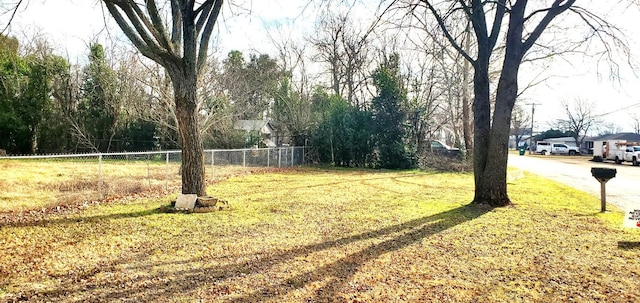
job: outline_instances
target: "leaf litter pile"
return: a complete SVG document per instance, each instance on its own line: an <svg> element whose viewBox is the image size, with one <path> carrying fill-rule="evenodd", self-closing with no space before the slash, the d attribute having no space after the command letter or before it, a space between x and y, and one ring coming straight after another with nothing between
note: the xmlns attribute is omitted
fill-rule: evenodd
<svg viewBox="0 0 640 303"><path fill-rule="evenodd" d="M598 198L528 174L508 185L514 206L493 209L469 204L473 196L473 177L469 174L398 171L390 172L304 168L236 176L209 187L208 194L229 200L230 207L222 211L206 213L164 213L159 210L176 197L128 199L118 203L93 205L78 212L50 214L43 220L4 224L0 229L0 301L59 302L387 302L550 302L577 301L640 302L640 231L621 228L622 212L600 214Z"/></svg>

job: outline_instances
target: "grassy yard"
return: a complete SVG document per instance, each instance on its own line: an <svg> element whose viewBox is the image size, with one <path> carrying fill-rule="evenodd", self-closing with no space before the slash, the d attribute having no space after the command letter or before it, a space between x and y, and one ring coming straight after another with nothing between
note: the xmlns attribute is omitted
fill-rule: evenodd
<svg viewBox="0 0 640 303"><path fill-rule="evenodd" d="M9 213L0 224L0 301L60 302L150 301L155 302L540 302L640 302L640 231L621 228L622 212L599 213L599 199L529 174L510 183L509 190L515 206L496 209L467 205L472 198L473 175L406 171L387 172L304 168L297 170L257 173L233 177L209 187L209 193L229 201L232 208L213 213L173 214L161 213L158 209L175 197L147 199L123 199L89 207L82 211L29 218L14 218L21 213Z"/></svg>
<svg viewBox="0 0 640 303"><path fill-rule="evenodd" d="M167 163L163 161L104 160L99 167L97 158L90 159L58 159L0 160L0 217L4 212L15 211L29 211L83 205L104 199L111 199L123 196L156 194L167 190L179 193L181 182L179 171L181 163L174 161ZM256 169L239 166L218 166L214 168L206 166L206 178L210 181Z"/></svg>

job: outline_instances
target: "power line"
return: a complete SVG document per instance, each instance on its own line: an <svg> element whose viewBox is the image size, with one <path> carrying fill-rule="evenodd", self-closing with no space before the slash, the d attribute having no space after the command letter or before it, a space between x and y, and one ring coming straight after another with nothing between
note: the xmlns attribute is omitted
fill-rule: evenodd
<svg viewBox="0 0 640 303"><path fill-rule="evenodd" d="M601 114L597 115L593 115L596 117L601 117L618 112L626 110L630 108L640 106L640 102L638 102L633 104L616 110Z"/></svg>

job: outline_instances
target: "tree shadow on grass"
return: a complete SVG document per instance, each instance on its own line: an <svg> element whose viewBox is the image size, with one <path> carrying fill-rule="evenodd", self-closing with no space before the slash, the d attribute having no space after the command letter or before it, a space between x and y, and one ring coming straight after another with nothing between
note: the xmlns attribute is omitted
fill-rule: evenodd
<svg viewBox="0 0 640 303"><path fill-rule="evenodd" d="M416 174L410 171L403 172L389 171L372 173L368 171L364 171L360 172L356 171L356 173L349 174L345 174L345 176L361 175L367 174L367 177L360 177L356 180L332 180L324 182L317 182L312 185L296 185L300 182L294 179L286 180L278 180L278 186L271 188L261 188L259 193L268 195L282 193L283 189L287 189L289 191L294 191L299 189L324 188L332 188L349 182L372 187L374 187L367 183L367 182L379 180L387 180L391 179L397 181L402 178L413 178L417 176L424 176L438 174L434 172L421 172L420 174ZM252 184L256 181L250 180L234 180L233 183L242 184ZM230 200L240 196L246 195L246 193L239 193L234 195L225 195L224 198ZM380 187L374 189L377 190L390 191L389 189ZM311 172L318 175L326 173L327 172ZM408 182L404 182L413 185L419 185L419 184ZM334 171L340 173L339 169ZM429 185L425 185L424 187L429 187Z"/></svg>
<svg viewBox="0 0 640 303"><path fill-rule="evenodd" d="M65 282L54 290L37 294L47 299L55 301L88 296L104 301L114 301L130 298L139 298L145 301L165 300L173 295L182 295L190 293L200 285L206 284L208 293L218 293L214 298L230 302L254 302L277 298L315 282L329 281L325 286L317 290L313 296L307 299L314 301L333 301L340 293L344 285L368 262L374 260L384 254L403 249L428 237L477 218L489 211L488 207L480 205L466 205L457 208L376 230L320 243L307 245L276 253L266 253L252 260L202 268L193 268L167 272L168 279L152 279L142 287L123 288L121 282L113 281L95 285L78 285L72 282ZM363 249L307 272L300 273L276 283L270 283L248 293L242 293L233 298L224 298L232 293L225 285L225 281L240 278L247 275L269 273L273 268L296 258L357 242L376 239L382 240ZM149 259L143 254L135 256L127 256L122 259L112 260L110 267L120 264L130 264L138 270L150 271L157 266L170 266L174 262L143 264ZM89 280L102 270L96 269L80 279ZM195 265L203 261L194 258L183 263Z"/></svg>
<svg viewBox="0 0 640 303"><path fill-rule="evenodd" d="M14 228L23 227L46 226L54 224L69 224L81 222L94 222L117 219L128 218L133 218L147 216L157 214L162 212L157 208L147 209L138 211L117 213L113 214L90 216L85 216L81 215L77 216L62 215L62 217L54 218L50 215L39 217L33 216L24 218L18 217L13 219L8 215L4 220L0 220L0 228Z"/></svg>
<svg viewBox="0 0 640 303"><path fill-rule="evenodd" d="M227 301L230 302L253 302L273 298L279 294L281 289L287 289L291 291L301 288L310 283L330 279L329 283L316 291L315 297L306 299L313 301L326 302L333 301L339 294L344 284L348 282L364 264L384 254L399 250L418 242L427 237L444 231L457 225L477 218L490 210L488 207L479 205L467 205L458 208L418 219L402 224L380 230L359 239L380 237L390 233L403 232L400 235L370 246L360 251L347 256L308 272L302 273L290 278L278 285L267 286L254 292L238 298Z"/></svg>
<svg viewBox="0 0 640 303"><path fill-rule="evenodd" d="M634 241L636 242L630 241L618 241L618 247L619 249L628 250L640 250L640 241Z"/></svg>

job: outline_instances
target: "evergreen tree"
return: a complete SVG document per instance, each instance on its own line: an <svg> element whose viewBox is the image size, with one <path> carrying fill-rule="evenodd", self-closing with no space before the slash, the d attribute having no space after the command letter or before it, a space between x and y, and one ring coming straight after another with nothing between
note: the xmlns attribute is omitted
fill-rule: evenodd
<svg viewBox="0 0 640 303"><path fill-rule="evenodd" d="M18 53L19 44L17 39L0 35L0 149L6 149L9 153L22 154L56 151L66 146L60 139L65 131L64 119L52 100L53 83L64 70L68 68L68 63L62 58L45 51L23 56Z"/></svg>
<svg viewBox="0 0 640 303"><path fill-rule="evenodd" d="M24 153L26 150L24 142L25 136L25 128L22 120L16 111L16 105L20 105L17 99L21 96L23 86L27 84L26 77L27 72L25 64L18 55L18 49L19 45L17 39L0 35L0 149L4 149L11 153Z"/></svg>
<svg viewBox="0 0 640 303"><path fill-rule="evenodd" d="M404 123L406 115L402 109L402 105L407 102L407 97L406 92L402 87L399 72L399 58L397 54L394 54L374 72L373 80L379 94L372 101L372 110L374 115L375 129L375 141L378 152L379 166L383 168L407 168L411 166L411 156L405 144L405 137L406 131Z"/></svg>
<svg viewBox="0 0 640 303"><path fill-rule="evenodd" d="M318 153L320 162L341 166L370 167L376 164L371 161L374 148L373 143L373 124L371 112L357 109L339 96L330 96L322 91L317 91L313 98L312 106L319 122L313 134L312 141Z"/></svg>
<svg viewBox="0 0 640 303"><path fill-rule="evenodd" d="M107 63L103 47L99 44L94 44L90 46L89 64L84 71L84 80L82 86L82 102L80 106L79 111L83 135L89 139L93 145L91 148L108 152L111 148L112 141L116 133L120 109L117 91L117 79L115 73Z"/></svg>

